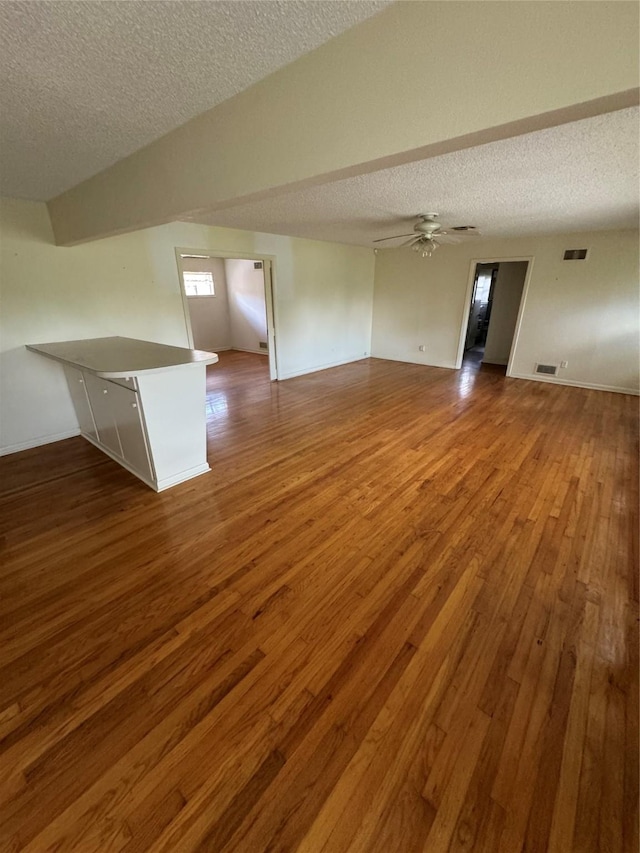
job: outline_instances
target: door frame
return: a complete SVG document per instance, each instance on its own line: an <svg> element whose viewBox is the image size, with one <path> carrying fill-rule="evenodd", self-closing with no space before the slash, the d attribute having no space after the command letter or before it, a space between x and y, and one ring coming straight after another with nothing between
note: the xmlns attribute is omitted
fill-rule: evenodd
<svg viewBox="0 0 640 853"><path fill-rule="evenodd" d="M471 259L462 315L459 340L455 368L460 369L462 365L467 330L477 264L519 262L527 262L527 267L511 348L505 376L512 376L512 365L516 351L522 324L525 305L528 294L534 260L534 256L497 257L491 256Z"/></svg>
<svg viewBox="0 0 640 853"><path fill-rule="evenodd" d="M178 283L182 301L187 337L190 348L194 349L194 343L188 301L184 286L182 263L184 254L198 255L225 260L232 259L262 261L263 265L263 274L267 331L269 372L271 381L276 381L280 372L276 341L277 314L276 283L275 269L276 265L276 256L267 254L258 254L242 251L226 251L215 249L183 247L176 247L175 252L178 275Z"/></svg>

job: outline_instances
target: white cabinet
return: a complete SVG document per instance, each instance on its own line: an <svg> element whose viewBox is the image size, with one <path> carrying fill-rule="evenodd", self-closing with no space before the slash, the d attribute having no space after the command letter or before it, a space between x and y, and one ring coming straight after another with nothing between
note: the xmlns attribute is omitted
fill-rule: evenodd
<svg viewBox="0 0 640 853"><path fill-rule="evenodd" d="M154 489L160 491L209 471L206 442L206 365L218 362L217 354L118 337L27 345L28 349L63 364L82 435Z"/></svg>
<svg viewBox="0 0 640 853"><path fill-rule="evenodd" d="M97 432L97 439L100 444L118 456L123 456L117 428L114 409L112 402L113 390L119 386L107 380L102 379L90 373L83 373L86 389Z"/></svg>
<svg viewBox="0 0 640 853"><path fill-rule="evenodd" d="M155 488L154 475L139 395L135 386L135 380L117 382L105 379L85 371L80 371L66 366L65 372L82 434L146 482Z"/></svg>
<svg viewBox="0 0 640 853"><path fill-rule="evenodd" d="M115 422L123 458L131 468L147 479L153 479L153 473L148 450L145 427L142 421L138 394L134 391L130 390L115 383L109 383L112 387L109 392L110 402Z"/></svg>
<svg viewBox="0 0 640 853"><path fill-rule="evenodd" d="M85 380L82 372L69 366L65 366L64 369L68 385L82 434L89 437L96 442L97 438L97 433L91 408L89 402L85 385Z"/></svg>

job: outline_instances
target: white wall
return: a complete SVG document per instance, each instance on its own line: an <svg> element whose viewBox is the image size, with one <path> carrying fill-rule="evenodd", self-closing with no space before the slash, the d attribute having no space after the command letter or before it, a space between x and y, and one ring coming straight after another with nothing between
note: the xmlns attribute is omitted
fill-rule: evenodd
<svg viewBox="0 0 640 853"><path fill-rule="evenodd" d="M527 270L528 262L499 263L498 272L494 286L492 307L483 360L488 363L506 365L511 351L516 325Z"/></svg>
<svg viewBox="0 0 640 853"><path fill-rule="evenodd" d="M196 349L215 351L229 349L231 345L231 335L229 319L228 293L224 260L217 258L204 258L200 259L183 259L182 264L183 271L203 272L210 271L213 275L215 296L187 296L194 345Z"/></svg>
<svg viewBox="0 0 640 853"><path fill-rule="evenodd" d="M520 334L514 348L512 375L533 379L536 362L556 364L568 360L568 368L550 381L638 393L639 340L638 231L610 231L495 240L473 240L454 246L442 246L431 259L422 259L416 253L401 249L380 251L376 259L372 347L373 356L454 368L461 329L466 328L468 290L471 261L534 257ZM563 253L566 248L589 248L588 261L562 261ZM425 353L418 351L420 345L425 344Z"/></svg>
<svg viewBox="0 0 640 853"><path fill-rule="evenodd" d="M263 269L255 269L253 260L227 259L225 263L228 290L231 348L268 355L266 350L260 348L260 341L267 342L267 328L264 273Z"/></svg>
<svg viewBox="0 0 640 853"><path fill-rule="evenodd" d="M365 357L370 350L374 252L362 248L183 223L173 223L71 248L55 247L45 204L4 199L0 205L0 279L2 283L2 311L0 319L0 452L10 452L76 433L77 425L60 366L24 349L26 343L120 335L185 346L188 341L175 254L175 247L226 252L275 256L275 307L280 379Z"/></svg>

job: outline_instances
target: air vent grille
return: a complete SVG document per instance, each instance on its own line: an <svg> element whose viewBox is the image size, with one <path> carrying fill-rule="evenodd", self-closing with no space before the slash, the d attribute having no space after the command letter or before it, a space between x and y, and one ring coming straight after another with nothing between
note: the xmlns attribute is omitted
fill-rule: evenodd
<svg viewBox="0 0 640 853"><path fill-rule="evenodd" d="M255 270L259 270L263 269L263 263L260 261L256 261L258 262L254 262L254 268Z"/></svg>
<svg viewBox="0 0 640 853"><path fill-rule="evenodd" d="M587 249L569 249L565 250L563 258L565 260L585 260L587 256Z"/></svg>
<svg viewBox="0 0 640 853"><path fill-rule="evenodd" d="M557 365L541 364L536 364L535 372L538 374L552 375L556 375L558 370Z"/></svg>
<svg viewBox="0 0 640 853"><path fill-rule="evenodd" d="M265 341L260 341L259 344L259 348L264 350L268 350L268 343Z"/></svg>

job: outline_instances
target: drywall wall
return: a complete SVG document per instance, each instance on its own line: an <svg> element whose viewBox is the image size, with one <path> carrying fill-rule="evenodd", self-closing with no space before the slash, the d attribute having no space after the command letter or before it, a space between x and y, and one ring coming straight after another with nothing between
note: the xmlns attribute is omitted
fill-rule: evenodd
<svg viewBox="0 0 640 853"><path fill-rule="evenodd" d="M499 264L497 277L494 286L492 308L483 359L484 362L501 365L508 363L514 337L519 308L522 296L528 264L524 262L505 263Z"/></svg>
<svg viewBox="0 0 640 853"><path fill-rule="evenodd" d="M163 258L158 251L157 237L149 232L140 232L69 250L54 246L46 205L38 203L4 200L0 203L0 282L2 298L2 312L0 318L0 445L4 450L19 449L77 433L77 423L60 366L25 349L24 344L115 335L132 337L179 345L187 343L180 291L176 288L177 268L170 247Z"/></svg>
<svg viewBox="0 0 640 853"><path fill-rule="evenodd" d="M261 349L260 342L267 342L267 327L264 276L263 269L255 269L254 260L226 259L225 268L228 292L228 304L231 348L267 355L267 350Z"/></svg>
<svg viewBox="0 0 640 853"><path fill-rule="evenodd" d="M187 298L193 339L193 344L196 349L211 350L215 351L229 349L231 345L231 338L227 286L224 260L217 258L204 258L200 259L183 259L182 266L184 271L204 272L209 271L213 273L215 296L192 296Z"/></svg>
<svg viewBox="0 0 640 853"><path fill-rule="evenodd" d="M469 273L469 258L457 247L440 247L430 259L423 259L417 253L407 249L382 249L376 255L374 301L371 350L374 357L446 367L455 367L462 311L466 311L465 294ZM425 347L424 353L419 350L420 345Z"/></svg>
<svg viewBox="0 0 640 853"><path fill-rule="evenodd" d="M638 231L613 231L498 240L471 240L456 246L442 246L431 259L423 259L414 252L400 249L379 251L376 260L372 345L372 355L383 358L455 368L461 332L466 328L472 261L533 258L529 287L524 299L522 321L512 357L511 375L533 379L536 362L556 364L566 360L569 365L550 381L635 393L638 389L639 341ZM588 261L563 261L563 251L568 248L589 248Z"/></svg>
<svg viewBox="0 0 640 853"><path fill-rule="evenodd" d="M261 254L274 256L279 377L285 378L369 355L374 259L370 249L179 223L175 223L72 248L56 247L45 204L3 199L0 205L0 279L2 287L2 312L0 318L0 452L11 452L77 433L77 423L59 365L26 350L24 344L115 335L120 335L185 346L189 345L175 253L176 247L242 255Z"/></svg>
<svg viewBox="0 0 640 853"><path fill-rule="evenodd" d="M325 44L50 202L57 242L67 244L181 218L190 211L224 206L234 199L267 196L287 187L365 172L627 106L637 102L638 72L638 6L632 2L548 3L526 0L519 2L399 2ZM428 81L428 109L406 94L408 85ZM500 45L500 49L487 52L487 45Z"/></svg>

